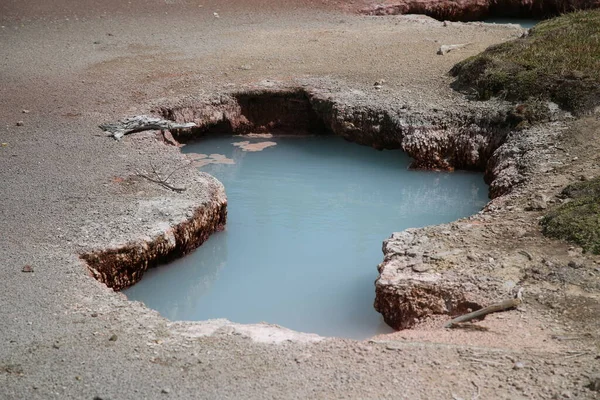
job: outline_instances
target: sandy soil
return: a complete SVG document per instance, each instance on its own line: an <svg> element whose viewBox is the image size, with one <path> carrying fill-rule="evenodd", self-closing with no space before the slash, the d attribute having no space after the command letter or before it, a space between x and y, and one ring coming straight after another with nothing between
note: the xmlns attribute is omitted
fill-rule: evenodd
<svg viewBox="0 0 600 400"><path fill-rule="evenodd" d="M382 104L407 101L451 109L466 101L449 89L446 72L457 61L521 33L517 28L455 23L447 25L425 18L367 17L350 14L346 3L320 2L142 0L93 2L6 0L0 4L0 170L0 343L0 399L268 398L506 398L599 398L599 394L583 387L598 373L598 288L584 283L599 277L598 260L578 253L577 249L541 238L536 223L539 213L524 214L519 210L537 190L551 195L580 174L598 174L598 119L574 122L567 140L560 145L563 163L514 195L513 204L482 218L491 226L484 241L474 235L455 242L478 243L480 255L514 245L515 228L527 233L528 251L537 259L552 257L563 262L576 256L589 266L565 283L541 281L535 284L546 300L537 298L517 311L489 317L483 322L491 332L444 331L436 321L425 321L415 329L363 342L316 338L267 327L243 327L219 322L208 326L171 323L138 303L133 303L91 278L77 255L84 250L109 246L149 234L148 225L159 220L168 223L183 217L203 194L194 184L198 172L184 168L174 179L193 188L179 195L146 181L130 179L137 169L148 168L149 160L164 166L178 166L185 157L150 133L135 134L119 142L107 138L96 125L143 112L162 100L198 94L205 95L255 83L298 82L325 90L368 93ZM466 47L443 56L435 55L440 44L471 43ZM387 82L377 91L372 85L381 78ZM34 273L22 272L23 265L32 265ZM585 303L575 307L573 298Z"/></svg>

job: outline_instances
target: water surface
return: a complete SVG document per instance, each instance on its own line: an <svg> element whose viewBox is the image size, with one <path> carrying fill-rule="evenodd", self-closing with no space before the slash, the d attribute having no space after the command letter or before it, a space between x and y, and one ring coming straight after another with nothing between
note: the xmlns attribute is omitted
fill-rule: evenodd
<svg viewBox="0 0 600 400"><path fill-rule="evenodd" d="M389 330L373 307L376 266L382 260L381 243L394 231L451 221L478 212L487 202L487 188L480 174L463 172L442 173L407 170L411 159L401 151L380 151L350 143L333 136L277 137L269 139L251 139L236 137L215 137L184 147L184 153L204 153L207 157L195 155L201 170L212 174L224 183L228 198L228 220L226 230L214 235L192 254L170 264L148 271L140 283L125 291L129 299L142 301L171 320L203 320L222 317L240 323L270 322L299 331L361 339Z"/></svg>
<svg viewBox="0 0 600 400"><path fill-rule="evenodd" d="M482 21L487 23L504 24L516 24L520 26L525 29L529 29L533 27L537 24L543 20L535 19L513 18L506 17L502 18L492 18Z"/></svg>

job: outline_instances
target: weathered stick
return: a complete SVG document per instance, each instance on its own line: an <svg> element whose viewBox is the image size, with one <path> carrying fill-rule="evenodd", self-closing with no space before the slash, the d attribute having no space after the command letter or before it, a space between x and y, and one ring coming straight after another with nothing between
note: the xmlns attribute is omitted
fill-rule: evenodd
<svg viewBox="0 0 600 400"><path fill-rule="evenodd" d="M483 317L488 314L498 312L517 307L522 301L520 296L517 296L516 298L505 300L501 302L493 304L487 307L481 309L458 317L453 319L443 326L446 328L449 328L456 324L469 321L475 319Z"/></svg>
<svg viewBox="0 0 600 400"><path fill-rule="evenodd" d="M104 131L109 132L111 136L117 140L121 139L125 135L146 130L167 130L174 129L191 128L197 126L193 122L181 124L159 118L142 115L126 118L125 118L115 123L108 123L98 126Z"/></svg>

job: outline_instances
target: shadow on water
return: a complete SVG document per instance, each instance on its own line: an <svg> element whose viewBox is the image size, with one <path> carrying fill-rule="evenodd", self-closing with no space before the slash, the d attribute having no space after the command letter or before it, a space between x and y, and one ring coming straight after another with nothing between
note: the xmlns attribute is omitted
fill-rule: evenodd
<svg viewBox="0 0 600 400"><path fill-rule="evenodd" d="M223 232L216 232L203 245L187 256L171 263L149 271L151 278L145 279L146 285L134 285L125 291L129 298L135 299L142 295L144 302L148 307L159 310L164 315L173 320L181 320L194 311L194 306L198 298L205 296L212 290L213 283L219 277L219 271L227 264L227 235ZM146 293L154 293L154 296L147 296ZM168 302L163 301L168 298Z"/></svg>

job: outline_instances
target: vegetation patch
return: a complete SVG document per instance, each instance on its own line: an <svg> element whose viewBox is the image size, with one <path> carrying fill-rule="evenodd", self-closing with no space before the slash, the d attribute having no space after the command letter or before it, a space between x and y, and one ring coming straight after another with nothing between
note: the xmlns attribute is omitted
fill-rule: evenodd
<svg viewBox="0 0 600 400"><path fill-rule="evenodd" d="M600 255L600 177L584 182L579 182L568 186L562 191L562 195L567 198L571 199L571 201L558 207L546 215L542 220L542 229L544 234L548 236L573 242L581 246L585 251Z"/></svg>
<svg viewBox="0 0 600 400"><path fill-rule="evenodd" d="M512 101L522 102L539 100L544 101L551 100L566 110L578 115L588 112L600 104L600 10L572 12L540 23L530 30L530 34L518 39L490 47L478 55L469 58L455 65L449 73L457 78L454 84L454 88L463 92L474 93L477 98L483 100L496 96Z"/></svg>

